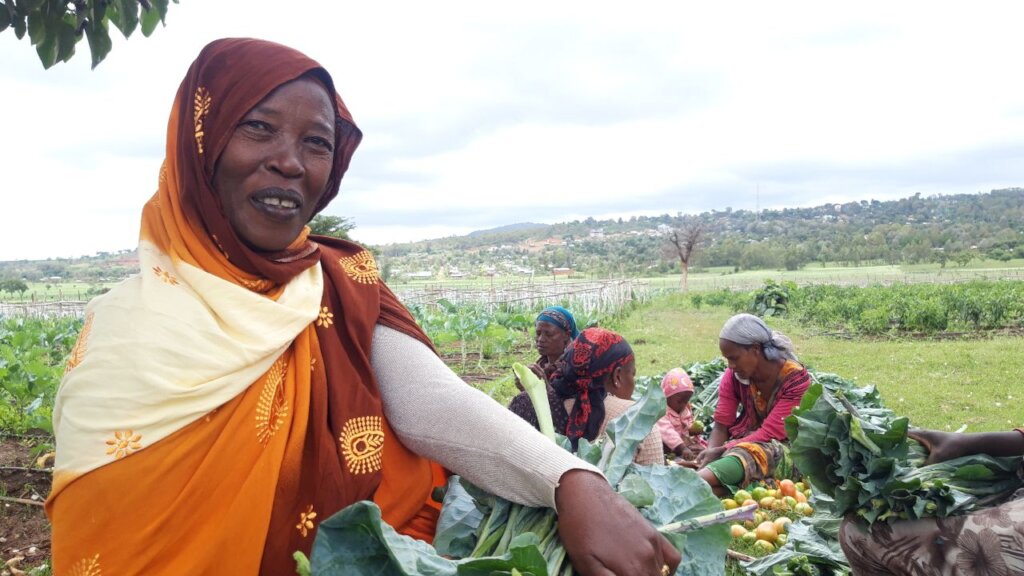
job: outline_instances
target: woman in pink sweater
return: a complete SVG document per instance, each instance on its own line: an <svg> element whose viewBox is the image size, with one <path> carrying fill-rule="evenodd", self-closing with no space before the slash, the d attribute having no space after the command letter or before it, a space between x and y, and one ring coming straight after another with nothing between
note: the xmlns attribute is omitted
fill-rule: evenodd
<svg viewBox="0 0 1024 576"><path fill-rule="evenodd" d="M772 330L758 317L748 314L742 314L729 318L720 333L720 351L729 364L722 376L709 446L698 457L699 473L719 495L758 480L770 477L785 454L782 443L788 441L783 421L800 402L810 383L809 373L797 360L791 339L782 334Z"/></svg>

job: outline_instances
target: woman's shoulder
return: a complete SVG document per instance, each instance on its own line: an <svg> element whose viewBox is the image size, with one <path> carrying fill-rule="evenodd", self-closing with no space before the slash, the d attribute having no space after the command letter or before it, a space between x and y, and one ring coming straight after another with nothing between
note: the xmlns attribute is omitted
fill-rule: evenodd
<svg viewBox="0 0 1024 576"><path fill-rule="evenodd" d="M806 368L798 362L791 360L786 360L781 370L780 375L786 385L809 385L810 375Z"/></svg>
<svg viewBox="0 0 1024 576"><path fill-rule="evenodd" d="M606 420L610 420L616 418L630 408L634 403L633 401L620 398L610 394L604 399L604 404L606 416Z"/></svg>

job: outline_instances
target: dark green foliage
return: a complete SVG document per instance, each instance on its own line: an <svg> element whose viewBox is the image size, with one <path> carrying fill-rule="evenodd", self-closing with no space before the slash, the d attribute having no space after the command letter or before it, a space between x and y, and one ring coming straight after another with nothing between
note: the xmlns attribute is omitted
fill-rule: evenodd
<svg viewBox="0 0 1024 576"><path fill-rule="evenodd" d="M349 218L338 216L318 214L308 223L312 234L329 236L348 240L350 231L355 228L355 223Z"/></svg>
<svg viewBox="0 0 1024 576"><path fill-rule="evenodd" d="M0 5L0 34L10 26L20 40L27 32L31 43L35 48L44 68L49 68L58 62L65 62L74 56L76 45L84 35L87 39L94 69L106 56L113 46L108 32L111 24L127 38L141 25L142 33L147 37L154 31L157 24L164 22L170 0L79 0L72 2L64 0L1 0Z"/></svg>
<svg viewBox="0 0 1024 576"><path fill-rule="evenodd" d="M22 294L29 289L28 285L22 279L8 279L0 281L0 292L6 292L12 295L16 293Z"/></svg>
<svg viewBox="0 0 1024 576"><path fill-rule="evenodd" d="M786 421L786 429L791 442L791 453L796 465L817 489L833 499L832 512L837 517L854 514L867 524L889 520L901 520L958 515L999 503L1023 485L1017 474L1021 458L995 458L985 455L975 455L926 466L922 449L907 436L909 421L880 407L870 408L870 393L848 400L843 390L831 391L819 383L811 386L800 405ZM863 406L863 410L854 405L855 400Z"/></svg>
<svg viewBox="0 0 1024 576"><path fill-rule="evenodd" d="M73 346L82 322L76 319L40 320L18 318L0 321L0 430L22 433L33 430L41 430L52 434L51 414L55 395L63 374L65 360Z"/></svg>
<svg viewBox="0 0 1024 576"><path fill-rule="evenodd" d="M769 278L759 290L755 291L752 313L763 318L774 316L784 316L788 314L791 289L795 289L796 285L791 282L777 283Z"/></svg>
<svg viewBox="0 0 1024 576"><path fill-rule="evenodd" d="M792 283L767 280L763 287L754 291L732 291L725 289L691 296L691 302L697 307L704 305L725 307L736 312L748 312L764 317L784 315L803 323L825 329L871 335L913 333L929 334L1017 328L1024 326L1024 282L1011 280L978 280L948 284L902 284L866 286L811 285L799 287Z"/></svg>

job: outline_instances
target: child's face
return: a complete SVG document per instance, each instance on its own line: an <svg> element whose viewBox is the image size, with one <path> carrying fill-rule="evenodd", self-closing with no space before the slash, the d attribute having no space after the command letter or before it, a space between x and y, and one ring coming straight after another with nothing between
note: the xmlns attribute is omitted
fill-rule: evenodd
<svg viewBox="0 0 1024 576"><path fill-rule="evenodd" d="M682 412L683 410L689 402L693 394L692 390L679 393L673 395L666 400L669 408L678 413Z"/></svg>

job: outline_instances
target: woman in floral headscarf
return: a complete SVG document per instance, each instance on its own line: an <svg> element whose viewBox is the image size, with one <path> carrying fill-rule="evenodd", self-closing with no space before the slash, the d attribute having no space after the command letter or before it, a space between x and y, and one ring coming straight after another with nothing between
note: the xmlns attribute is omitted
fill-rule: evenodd
<svg viewBox="0 0 1024 576"><path fill-rule="evenodd" d="M562 401L550 387L550 381L557 367L557 362L570 344L579 334L574 317L567 309L559 306L550 306L541 311L535 322L535 346L540 355L537 361L528 367L547 384L549 405L555 429L560 430L565 427L568 415L562 405ZM512 399L508 407L510 411L524 419L534 427L540 428L529 396L524 390ZM516 376L516 384L522 391L522 387Z"/></svg>
<svg viewBox="0 0 1024 576"><path fill-rule="evenodd" d="M180 85L168 124L166 155L154 195L143 210L138 253L142 272L90 303L53 410L57 452L52 491L46 504L53 528L53 571L57 574L293 574L293 551L309 553L320 522L356 500L374 500L387 521L401 532L430 541L438 513L429 493L445 477L439 463L505 498L534 506L559 506L560 534L578 572L659 574L676 567L680 556L593 468L569 456L475 389L465 386L433 353L428 339L379 277L372 255L358 244L309 234L308 221L334 198L361 134L321 65L291 48L253 39L223 39L205 46ZM630 546L611 546L626 535Z"/></svg>

